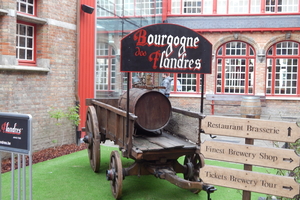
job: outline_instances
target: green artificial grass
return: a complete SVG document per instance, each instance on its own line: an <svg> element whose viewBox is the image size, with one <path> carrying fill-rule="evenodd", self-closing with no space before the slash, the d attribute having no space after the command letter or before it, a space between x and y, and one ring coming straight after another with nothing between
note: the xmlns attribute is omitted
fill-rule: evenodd
<svg viewBox="0 0 300 200"><path fill-rule="evenodd" d="M94 173L90 166L86 150L81 151L43 162L32 165L33 175L33 200L39 200L114 200L114 198L111 192L110 182L106 180L106 171L108 168L111 151L116 150L116 147L101 146L101 152L100 173ZM146 176L128 176L123 181L122 200L154 200L161 199L180 200L187 199L192 200L207 199L207 193L203 190L197 195L187 190L178 187L165 180L159 179L151 175ZM242 200L242 191L239 190L215 186L218 190L211 194L211 200ZM11 199L11 172L2 174L2 199L7 200ZM206 164L211 165L242 169L242 165L216 161L207 160ZM129 166L134 160L122 158L122 166ZM251 193L252 200L256 200L260 197L267 197L263 194ZM266 172L266 168L254 168L254 171ZM179 160L183 163L183 157ZM17 191L14 196L17 197ZM15 176L18 174L16 170ZM179 176L182 177L181 173Z"/></svg>

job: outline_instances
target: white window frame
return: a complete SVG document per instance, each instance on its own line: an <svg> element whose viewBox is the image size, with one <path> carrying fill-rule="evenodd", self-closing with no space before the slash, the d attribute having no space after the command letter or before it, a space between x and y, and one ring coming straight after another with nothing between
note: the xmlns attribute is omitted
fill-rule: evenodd
<svg viewBox="0 0 300 200"><path fill-rule="evenodd" d="M299 83L300 71L299 69L300 65L300 61L299 57L300 53L300 44L296 42L290 41L283 41L274 45L268 50L267 55L267 63L266 86L266 95L279 96L297 96L300 94Z"/></svg>
<svg viewBox="0 0 300 200"><path fill-rule="evenodd" d="M35 61L35 35L35 26L27 23L23 23L19 22L16 25L16 58L17 58L19 62L30 63L34 63ZM22 29L25 31L21 32L21 30ZM31 29L31 34L29 30L29 29ZM30 53L31 51L31 55Z"/></svg>
<svg viewBox="0 0 300 200"><path fill-rule="evenodd" d="M218 50L218 54L216 58L217 62L216 71L216 94L254 94L254 85L255 55L254 50L252 46L244 42L240 41L232 41L222 45Z"/></svg>
<svg viewBox="0 0 300 200"><path fill-rule="evenodd" d="M116 85L116 58L115 51L113 47L107 43L99 42L101 43L97 43L96 54L96 92L99 91L115 91L117 90Z"/></svg>
<svg viewBox="0 0 300 200"><path fill-rule="evenodd" d="M202 0L183 0L182 3L183 4L182 7L182 14L192 14L190 15L197 14L201 14L202 12Z"/></svg>
<svg viewBox="0 0 300 200"><path fill-rule="evenodd" d="M124 6L122 0L113 0L109 1L105 0L97 0L97 17L118 17L123 16L123 6L124 8L124 16L136 16L134 17L143 16L149 16L162 14L162 4L163 0L124 0Z"/></svg>
<svg viewBox="0 0 300 200"><path fill-rule="evenodd" d="M17 11L20 12L25 13L31 15L36 15L35 12L35 0L17 0Z"/></svg>

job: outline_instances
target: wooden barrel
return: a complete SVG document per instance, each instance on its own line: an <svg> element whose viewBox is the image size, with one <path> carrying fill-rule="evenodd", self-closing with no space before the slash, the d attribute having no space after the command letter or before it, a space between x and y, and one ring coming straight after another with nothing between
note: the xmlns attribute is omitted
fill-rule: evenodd
<svg viewBox="0 0 300 200"><path fill-rule="evenodd" d="M161 93L157 91L137 88L130 89L129 98L130 99L129 106L129 111L137 116L136 124L144 130L149 131L155 131L164 128L168 123L170 119L171 115L171 104L169 100L166 96ZM124 92L119 99L119 108L125 110L126 110L127 106L127 92Z"/></svg>
<svg viewBox="0 0 300 200"><path fill-rule="evenodd" d="M240 110L241 110L241 117L248 118L254 118L259 119L261 115L261 104L260 97L254 96L243 96L242 98Z"/></svg>

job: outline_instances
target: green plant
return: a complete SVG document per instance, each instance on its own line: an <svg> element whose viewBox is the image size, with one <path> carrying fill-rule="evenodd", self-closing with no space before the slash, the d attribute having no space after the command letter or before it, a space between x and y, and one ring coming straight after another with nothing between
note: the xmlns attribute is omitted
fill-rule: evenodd
<svg viewBox="0 0 300 200"><path fill-rule="evenodd" d="M80 122L80 117L78 113L79 109L79 106L78 106L69 107L69 108L67 112L65 112L60 109L54 109L52 108L49 112L50 117L56 119L57 121L56 125L60 125L62 124L58 121L61 119L65 118L72 122L75 126L78 126Z"/></svg>
<svg viewBox="0 0 300 200"><path fill-rule="evenodd" d="M64 118L65 118L72 122L73 125L78 126L80 122L79 110L79 106L72 106L74 107L69 107L67 111L65 112L60 109L56 109L50 108L52 109L48 112L51 118L53 118L57 120L56 125L59 126L61 125L61 123L60 121ZM64 134L62 134L62 143L60 144L63 144L64 138ZM58 141L56 140L52 140L53 143L55 143ZM56 142L53 142L54 141Z"/></svg>
<svg viewBox="0 0 300 200"><path fill-rule="evenodd" d="M67 119L71 121L75 126L78 126L80 122L80 117L78 113L79 113L79 106L73 106L75 107L70 107L67 113L66 114Z"/></svg>
<svg viewBox="0 0 300 200"><path fill-rule="evenodd" d="M55 110L54 111L53 109L49 111L50 117L56 119L57 121L56 125L60 125L62 124L58 121L65 116L64 112L63 111L59 109Z"/></svg>

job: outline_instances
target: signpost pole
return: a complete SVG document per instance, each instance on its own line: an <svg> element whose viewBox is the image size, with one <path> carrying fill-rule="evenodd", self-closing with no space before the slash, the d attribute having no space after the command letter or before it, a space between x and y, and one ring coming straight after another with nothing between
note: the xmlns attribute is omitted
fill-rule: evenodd
<svg viewBox="0 0 300 200"><path fill-rule="evenodd" d="M2 199L2 154L0 150L0 165L1 169L0 180L0 199Z"/></svg>
<svg viewBox="0 0 300 200"><path fill-rule="evenodd" d="M252 192L248 191L243 190L243 200L251 200L251 193ZM245 138L245 144L252 145L254 144L254 139L249 138ZM244 170L248 171L252 171L252 165L246 164L244 164ZM246 115L246 118L255 118L254 115Z"/></svg>
<svg viewBox="0 0 300 200"><path fill-rule="evenodd" d="M201 74L201 95L200 110L200 114L203 114L204 97L204 74ZM198 145L202 144L201 143L201 123L202 119L198 119L199 123L198 138Z"/></svg>

